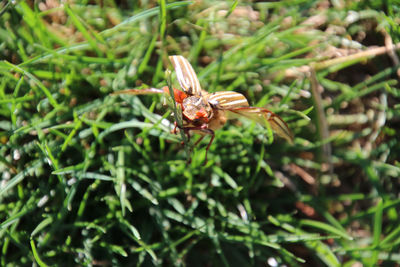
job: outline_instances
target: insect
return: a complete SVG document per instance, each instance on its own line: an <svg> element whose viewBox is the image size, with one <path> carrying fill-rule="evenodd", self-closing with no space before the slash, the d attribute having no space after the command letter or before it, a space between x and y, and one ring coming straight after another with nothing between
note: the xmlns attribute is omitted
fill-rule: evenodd
<svg viewBox="0 0 400 267"><path fill-rule="evenodd" d="M215 136L215 131L223 126L228 119L235 118L239 116L250 119L264 126L269 127L277 134L286 139L289 143L293 143L293 135L285 122L276 114L265 108L249 106L247 99L242 94L231 91L222 91L213 93L209 93L201 88L200 83L194 70L188 60L182 56L179 55L169 56L169 58L175 70L177 79L183 91L173 88L175 102L180 106L182 111L183 125L178 126L190 138L190 132L194 132L201 135L194 145L195 146L207 135L211 136L210 140L206 148L205 163L207 162L207 154ZM132 94L136 95L155 94L169 94L169 88L166 86L161 89L152 88L144 89L130 89L117 92L116 94ZM174 133L176 133L177 122L175 125Z"/></svg>

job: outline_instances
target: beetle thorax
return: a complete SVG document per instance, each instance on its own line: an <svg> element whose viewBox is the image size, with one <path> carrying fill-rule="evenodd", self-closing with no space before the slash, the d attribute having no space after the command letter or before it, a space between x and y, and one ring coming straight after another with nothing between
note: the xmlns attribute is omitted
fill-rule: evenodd
<svg viewBox="0 0 400 267"><path fill-rule="evenodd" d="M188 120L196 122L196 121L207 122L212 117L213 113L212 109L210 105L205 99L200 96L192 96L185 98L183 101L183 114Z"/></svg>

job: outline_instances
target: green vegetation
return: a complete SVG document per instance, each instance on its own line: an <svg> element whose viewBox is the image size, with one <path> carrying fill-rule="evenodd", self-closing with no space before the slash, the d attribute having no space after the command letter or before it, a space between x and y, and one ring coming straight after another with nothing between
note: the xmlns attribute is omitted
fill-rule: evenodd
<svg viewBox="0 0 400 267"><path fill-rule="evenodd" d="M0 226L0 266L25 266L35 264L42 266L278 266L331 266L361 264L367 266L398 266L400 261L400 191L399 84L400 4L395 0L351 1L314 1L288 0L272 2L232 1L67 1L4 1L0 5ZM175 117L159 96L110 95L117 91L132 88L160 87L167 85L165 69L172 69L167 57L174 54L185 56L195 68L203 88L209 91L233 90L245 94L252 106L267 107L282 117L296 135L293 146L275 136L273 143L269 132L250 121L242 119L231 121L218 132L209 152L207 165L203 165L208 136L191 153L191 164L186 163L191 145L181 146L182 136L171 133Z"/></svg>

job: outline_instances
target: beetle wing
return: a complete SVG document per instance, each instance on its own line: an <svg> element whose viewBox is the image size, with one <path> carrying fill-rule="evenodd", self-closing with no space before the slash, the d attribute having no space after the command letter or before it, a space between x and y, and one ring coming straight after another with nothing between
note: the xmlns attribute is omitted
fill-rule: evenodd
<svg viewBox="0 0 400 267"><path fill-rule="evenodd" d="M265 108L253 107L241 107L228 110L227 115L231 117L243 116L256 122L265 127L267 122L274 132L285 139L292 144L293 142L293 135L291 131L285 122L277 115L271 111Z"/></svg>
<svg viewBox="0 0 400 267"><path fill-rule="evenodd" d="M214 107L218 109L226 110L227 109L232 109L242 107L248 107L249 105L247 99L241 94L236 92L230 91L222 91L220 92L216 92L208 95L207 99L210 104Z"/></svg>
<svg viewBox="0 0 400 267"><path fill-rule="evenodd" d="M177 79L180 85L184 92L190 95L201 95L201 88L200 83L194 70L188 60L182 56L178 55L173 55L175 56L169 56L169 58L175 70L177 77Z"/></svg>

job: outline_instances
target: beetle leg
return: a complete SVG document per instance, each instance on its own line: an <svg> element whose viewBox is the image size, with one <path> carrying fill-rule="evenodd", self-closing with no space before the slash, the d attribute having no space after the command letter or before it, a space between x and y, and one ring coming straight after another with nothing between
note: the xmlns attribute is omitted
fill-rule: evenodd
<svg viewBox="0 0 400 267"><path fill-rule="evenodd" d="M203 132L204 133L211 135L211 138L209 144L207 145L205 159L203 165L206 165L208 158L207 160L208 151L215 137L215 134L213 130L209 129L208 129L206 124L203 125L199 127L183 127L182 129L186 132L188 133L191 130L198 130ZM203 136L199 138L194 145L195 146L205 137Z"/></svg>
<svg viewBox="0 0 400 267"><path fill-rule="evenodd" d="M208 151L215 137L215 134L213 130L209 129L206 130L210 131L207 133L211 134L211 138L209 144L208 144L206 149L205 160L203 164L204 165L206 165L207 161L207 157Z"/></svg>
<svg viewBox="0 0 400 267"><path fill-rule="evenodd" d="M172 131L173 134L177 134L177 131L178 125L176 121L174 123L174 129Z"/></svg>
<svg viewBox="0 0 400 267"><path fill-rule="evenodd" d="M185 134L186 134L188 144L189 143L191 139L190 132L189 134L190 129L187 129L191 127L189 127L184 127L183 129Z"/></svg>
<svg viewBox="0 0 400 267"><path fill-rule="evenodd" d="M174 127L172 131L170 132L177 135L178 129L183 130L186 135L188 142L190 141L191 137L189 133L189 131L190 131L192 127L179 126L175 120L174 125ZM184 143L182 140L181 145L184 145ZM197 128L195 127L194 127L192 128Z"/></svg>
<svg viewBox="0 0 400 267"><path fill-rule="evenodd" d="M205 135L202 135L195 143L193 147L197 146L200 142L204 139Z"/></svg>

